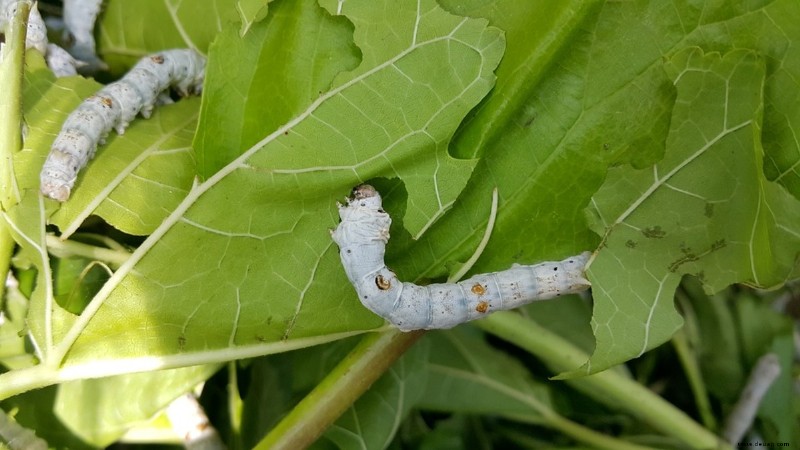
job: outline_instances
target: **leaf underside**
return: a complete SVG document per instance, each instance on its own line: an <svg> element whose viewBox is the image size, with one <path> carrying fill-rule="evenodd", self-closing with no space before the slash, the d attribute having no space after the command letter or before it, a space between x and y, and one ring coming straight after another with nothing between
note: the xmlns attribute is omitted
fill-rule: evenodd
<svg viewBox="0 0 800 450"><path fill-rule="evenodd" d="M271 126L243 119L239 126L247 146L190 192L93 299L83 315L94 314L71 347L66 364L161 355L178 361L196 358L227 359L234 355L259 354L332 339L380 326L382 322L360 306L342 272L328 229L337 223L335 204L355 184L376 177L397 177L403 180L409 195L405 226L420 233L449 207L471 173L473 162L456 160L447 154L447 142L463 117L490 89L503 47L502 34L481 20L452 16L430 1L384 12L365 4L347 3L341 13L356 25L353 38L361 53L361 65L350 72L308 72L296 83L311 87L292 95L291 115L274 119ZM231 86L214 72L232 57L254 83L271 83L287 75L267 70L267 61L241 56L250 50L267 51L281 35L270 35L261 27L294 27L297 14L281 9L292 6L319 35L311 44L300 38L295 47L325 50L314 42L340 40L354 32L347 23L310 2L284 3L271 4L271 20L254 25L243 40L231 39L230 45L209 48L209 58L223 63L216 70L213 62L205 88L202 124L208 135L226 132L225 94ZM375 13L407 18L379 47L359 33L359 24L380 22ZM290 98L275 90L275 102Z"/></svg>
<svg viewBox="0 0 800 450"><path fill-rule="evenodd" d="M589 273L594 286L596 353L580 373L597 371L664 343L682 323L670 299L682 275L698 276L710 292L736 282L768 287L797 276L799 175L795 172L800 155L792 128L800 118L795 80L800 79L797 51L799 6L787 0L701 7L645 2L566 2L525 7L513 1L395 3L275 0L263 21L259 2L239 2L245 11L218 0L202 12L181 1L108 2L98 42L109 64L120 73L140 56L168 47L195 47L210 57L204 96L160 108L152 118L134 123L123 136L112 136L80 178L72 200L61 208L37 198L38 170L67 112L99 86L79 78L56 80L29 67L25 103L29 136L14 162L20 187L27 190L19 209L8 213L25 257L42 269L30 312L30 330L46 354L53 348L66 355L65 366L104 362L124 373L145 362L159 368L213 362L293 349L380 327L383 322L360 306L342 271L327 230L337 223L335 204L357 183L373 180L399 188L387 191L386 206L395 219L387 261L404 279L443 278L450 264L467 259L483 233L494 186L500 191L500 210L491 240L473 272L501 270L516 262L530 264L600 247ZM91 213L129 234L150 236L89 303L80 319L60 308L48 319L44 218L68 235ZM142 32L116 32L136 8L149 8L157 19L140 23Z"/></svg>
<svg viewBox="0 0 800 450"><path fill-rule="evenodd" d="M652 167L638 170L627 167L611 169L604 184L594 197L589 211L593 228L605 238L588 274L592 281L595 304L593 323L597 344L594 355L584 368L589 372L600 370L616 362L621 357L635 357L667 340L683 323L673 304L674 291L683 275L697 276L711 293L737 282L764 287L779 285L792 275L800 241L800 203L781 187L765 178L762 168L763 152L760 142L765 61L752 51L742 50L725 53L704 53L700 48L689 48L676 54L665 64L665 70L674 82L677 92L664 159Z"/></svg>

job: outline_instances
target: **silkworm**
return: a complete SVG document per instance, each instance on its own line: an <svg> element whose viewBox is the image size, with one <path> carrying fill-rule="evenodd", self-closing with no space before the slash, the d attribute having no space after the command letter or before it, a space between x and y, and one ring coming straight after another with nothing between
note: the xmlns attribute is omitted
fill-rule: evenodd
<svg viewBox="0 0 800 450"><path fill-rule="evenodd" d="M56 77L64 77L77 75L77 68L83 65L83 63L74 59L71 54L62 48L50 42L47 46L47 52L45 57L47 65L53 72Z"/></svg>
<svg viewBox="0 0 800 450"><path fill-rule="evenodd" d="M48 42L46 25L38 10L37 4L33 3L31 6L28 18L26 36L26 49L34 48L44 55L47 51L47 46ZM2 33L6 25L11 22L16 14L19 0L0 0L0 33Z"/></svg>
<svg viewBox="0 0 800 450"><path fill-rule="evenodd" d="M94 37L94 29L96 20L101 8L102 0L64 0L63 15L64 24L72 38L73 44L69 50L76 58L87 63L92 70L97 70L105 67L105 63L99 60L96 54L96 45Z"/></svg>
<svg viewBox="0 0 800 450"><path fill-rule="evenodd" d="M81 103L67 118L53 143L40 175L40 191L48 197L63 202L68 199L79 172L95 154L98 144L103 144L112 127L121 135L137 114L149 118L162 93L172 86L180 95L199 94L204 80L205 58L193 50L175 49L160 52L143 58L121 79L104 87Z"/></svg>
<svg viewBox="0 0 800 450"><path fill-rule="evenodd" d="M332 232L332 237L339 247L340 258L348 279L355 289L362 304L369 309L403 331L452 328L458 324L483 317L494 311L513 309L534 301L554 298L562 295L584 291L590 287L590 282L585 278L584 271L591 255L588 251L558 262L545 262L534 265L515 265L504 271L477 275L457 283L434 284L423 286L401 281L384 263L385 246L389 239L390 217L382 208L382 198L372 186L362 185L355 188L344 205L339 205L340 224Z"/></svg>
<svg viewBox="0 0 800 450"><path fill-rule="evenodd" d="M11 450L46 450L50 447L47 442L40 438L32 431L22 426L12 419L0 408L0 447L7 448Z"/></svg>
<svg viewBox="0 0 800 450"><path fill-rule="evenodd" d="M46 63L57 77L69 76L77 74L77 67L81 67L85 64L75 60L66 50L52 43L48 43L47 30L44 20L38 10L38 6L35 2L30 9L27 26L26 43L26 49L34 48L45 56ZM0 0L0 33L7 22L13 19L19 2L16 0Z"/></svg>

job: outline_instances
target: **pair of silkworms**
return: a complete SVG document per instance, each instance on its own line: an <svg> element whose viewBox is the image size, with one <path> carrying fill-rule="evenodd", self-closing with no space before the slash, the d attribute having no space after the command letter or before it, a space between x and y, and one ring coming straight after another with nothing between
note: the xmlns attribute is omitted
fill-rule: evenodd
<svg viewBox="0 0 800 450"><path fill-rule="evenodd" d="M91 62L90 67L97 69L104 66L94 54L94 43L93 32L95 20L100 8L101 0L64 0L64 25L69 29L75 44L71 49L77 59L70 52L48 40L48 30L46 24L39 11L37 3L31 4L28 19L26 39L26 49L35 48L43 55L48 66L57 77L77 75L77 67L87 66L87 61ZM16 13L20 0L0 0L0 34L7 23L11 21Z"/></svg>
<svg viewBox="0 0 800 450"><path fill-rule="evenodd" d="M420 329L447 329L464 322L480 318L493 311L513 309L537 300L551 299L562 295L584 291L591 286L584 273L591 254L587 252L556 262L545 262L534 265L516 265L505 271L477 275L457 283L434 284L423 286L401 281L384 263L385 246L388 241L391 218L382 208L382 198L372 186L362 185L355 188L344 205L339 205L340 223L332 233L332 237L339 247L341 261L348 278L354 287L362 304L404 332Z"/></svg>
<svg viewBox="0 0 800 450"><path fill-rule="evenodd" d="M587 252L556 262L546 262L534 265L516 265L506 271L477 275L461 282L421 286L401 281L384 264L385 246L388 241L391 218L382 208L382 199L376 190L367 184L353 189L353 194L339 209L341 222L331 235L339 246L342 264L362 303L368 308L402 330L450 328L461 323L479 318L492 311L512 309L531 302L583 291L591 286L583 274L591 253ZM182 95L201 92L206 59L192 50L168 50L142 59L124 78L105 87L87 99L68 117L53 144L41 173L41 190L44 195L62 202L68 199L79 170L86 165L112 128L121 134L138 113L148 118L159 97L166 89L173 87Z"/></svg>
<svg viewBox="0 0 800 450"><path fill-rule="evenodd" d="M121 79L104 87L81 103L67 118L53 143L40 175L40 190L47 197L63 202L69 197L79 172L95 154L98 145L103 143L112 128L122 135L130 122L139 114L146 118L150 116L156 104L161 101L169 102L166 91L173 87L180 95L199 94L202 89L205 73L205 58L194 50L174 49L160 52L143 58Z"/></svg>

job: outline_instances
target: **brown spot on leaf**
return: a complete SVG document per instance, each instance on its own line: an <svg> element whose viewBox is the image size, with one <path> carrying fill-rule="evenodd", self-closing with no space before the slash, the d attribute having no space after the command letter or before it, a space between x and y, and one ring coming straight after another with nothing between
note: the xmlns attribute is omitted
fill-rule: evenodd
<svg viewBox="0 0 800 450"><path fill-rule="evenodd" d="M671 263L667 268L673 273L677 272L681 265L690 262L696 261L703 257L723 248L727 246L725 239L719 239L711 244L707 250L699 254L691 251L691 248L681 246L681 250L685 256L678 259ZM702 272L696 276L701 277Z"/></svg>
<svg viewBox="0 0 800 450"><path fill-rule="evenodd" d="M646 228L641 231L643 235L648 238L654 238L659 239L665 237L666 233L660 226L656 225L656 226Z"/></svg>
<svg viewBox="0 0 800 450"><path fill-rule="evenodd" d="M693 253L689 253L685 256L680 258L670 264L668 268L670 272L675 273L680 267L682 265L689 262L696 261L700 258Z"/></svg>

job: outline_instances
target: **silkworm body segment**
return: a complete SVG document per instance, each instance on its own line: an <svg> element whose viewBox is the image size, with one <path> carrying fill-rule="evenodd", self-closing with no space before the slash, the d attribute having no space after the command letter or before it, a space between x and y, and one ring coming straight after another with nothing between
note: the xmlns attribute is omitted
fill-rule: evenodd
<svg viewBox="0 0 800 450"><path fill-rule="evenodd" d="M493 311L513 309L537 300L551 299L562 295L584 291L591 286L583 274L591 253L587 252L556 262L546 262L534 265L516 265L505 271L477 275L457 283L434 284L423 286L401 281L384 263L385 246L389 238L390 216L381 209L381 197L371 186L363 185L355 188L353 197L339 207L341 222L332 233L333 240L340 246L340 257L348 278L355 288L362 304L403 331L450 328L461 323L480 318Z"/></svg>
<svg viewBox="0 0 800 450"><path fill-rule="evenodd" d="M68 199L78 173L94 155L98 145L103 143L112 128L122 135L130 122L139 114L149 117L161 94L172 86L180 95L199 94L204 80L205 58L193 50L175 49L165 51L143 58L121 79L102 88L79 105L67 118L53 144L41 172L41 192L48 197L62 202Z"/></svg>

